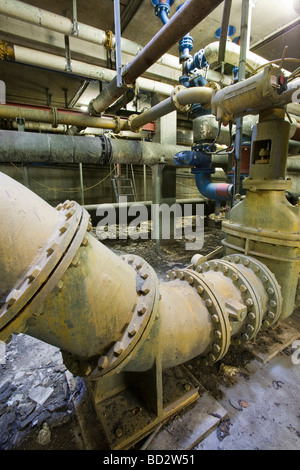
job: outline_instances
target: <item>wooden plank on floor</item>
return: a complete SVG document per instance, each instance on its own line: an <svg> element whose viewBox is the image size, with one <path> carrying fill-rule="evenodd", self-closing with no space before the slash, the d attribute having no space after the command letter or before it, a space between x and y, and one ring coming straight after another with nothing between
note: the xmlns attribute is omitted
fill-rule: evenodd
<svg viewBox="0 0 300 470"><path fill-rule="evenodd" d="M171 421L162 427L145 450L190 450L209 435L213 431L217 428L221 421L225 419L227 415L227 411L213 398L205 388L201 386L199 392L201 395L196 402L184 410Z"/></svg>
<svg viewBox="0 0 300 470"><path fill-rule="evenodd" d="M260 361L264 364L269 361L279 353L292 344L294 340L300 338L300 330L294 328L290 326L285 322L281 322L276 328L259 333L255 342L253 343L247 343L243 346L249 351Z"/></svg>

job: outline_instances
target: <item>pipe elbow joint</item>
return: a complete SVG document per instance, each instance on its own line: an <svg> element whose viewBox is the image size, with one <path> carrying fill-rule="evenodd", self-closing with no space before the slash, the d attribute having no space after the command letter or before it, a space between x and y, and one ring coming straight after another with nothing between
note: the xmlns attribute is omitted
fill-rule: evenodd
<svg viewBox="0 0 300 470"><path fill-rule="evenodd" d="M216 170L209 168L211 169L192 169L192 173L195 175L195 179L197 187L199 191L202 195L208 199L219 201L228 201L232 195L233 189L233 185L228 183L213 183L211 180L211 175Z"/></svg>

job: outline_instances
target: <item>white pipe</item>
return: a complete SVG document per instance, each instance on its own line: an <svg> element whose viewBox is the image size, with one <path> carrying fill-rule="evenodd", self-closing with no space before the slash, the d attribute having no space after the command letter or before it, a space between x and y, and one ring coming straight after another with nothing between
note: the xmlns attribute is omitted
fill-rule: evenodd
<svg viewBox="0 0 300 470"><path fill-rule="evenodd" d="M225 62L234 66L239 66L240 46L232 42L227 41L226 46L225 58ZM246 67L250 70L247 66L248 65L255 70L259 67L266 65L270 62L269 61L258 55L248 50L246 60ZM204 54L206 59L209 64L211 64L218 61L219 40L208 45L204 49ZM291 73L284 70L284 71L288 77Z"/></svg>
<svg viewBox="0 0 300 470"><path fill-rule="evenodd" d="M73 23L70 19L28 4L18 0L0 0L0 13L7 16L14 18L69 36L74 36L73 29ZM106 38L106 32L88 25L78 22L78 38L95 44L103 46ZM143 46L133 41L127 39L121 38L121 51L136 56L143 48ZM173 68L177 70L181 70L178 57L168 54L164 54L156 63ZM114 35L113 37L113 48L115 43Z"/></svg>
<svg viewBox="0 0 300 470"><path fill-rule="evenodd" d="M239 66L240 46L232 42L227 41L226 45L225 58L224 62L230 64L234 66ZM204 54L206 59L209 64L211 64L218 61L219 41L215 41L204 48ZM247 63L254 69L255 69L262 65L266 65L268 62L267 60L249 51L248 50L247 57Z"/></svg>
<svg viewBox="0 0 300 470"><path fill-rule="evenodd" d="M66 71L66 59L63 57L15 45L14 48L14 52L15 60L22 63L59 71ZM72 60L71 65L73 74L88 78L109 82L116 76L116 71L74 60ZM159 93L163 95L169 96L173 89L173 86L160 82L140 77L139 77L136 82L137 87L146 91Z"/></svg>

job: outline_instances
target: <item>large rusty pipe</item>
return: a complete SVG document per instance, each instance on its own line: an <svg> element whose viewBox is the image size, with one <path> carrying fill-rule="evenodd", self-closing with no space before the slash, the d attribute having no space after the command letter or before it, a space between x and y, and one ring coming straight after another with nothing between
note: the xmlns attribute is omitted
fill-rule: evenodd
<svg viewBox="0 0 300 470"><path fill-rule="evenodd" d="M142 372L148 370L159 353L162 367L167 368L201 355L210 363L224 357L232 340L237 344L256 336L265 318L272 310L274 323L279 319L282 301L279 287L273 275L262 263L241 255L233 255L220 260L208 261L197 266L197 270L186 269L170 271L165 282L159 284L155 273L145 260L135 255L116 256L90 233L89 216L77 203L68 201L54 209L29 190L4 174L0 173L1 245L0 257L3 275L0 286L0 339L6 341L12 333L22 331L60 348L71 370L94 379L122 370ZM264 283L264 277L268 277L268 284ZM270 307L270 295L274 301Z"/></svg>
<svg viewBox="0 0 300 470"><path fill-rule="evenodd" d="M184 4L158 32L137 56L127 65L123 68L123 78L125 83L131 84L141 75L165 53L190 31L195 27L213 11L216 7L222 3L222 0L187 0Z"/></svg>
<svg viewBox="0 0 300 470"><path fill-rule="evenodd" d="M116 79L110 82L106 87L90 104L90 112L93 114L99 114L103 112L115 101L123 94L126 89L126 85L133 85L136 80L165 53L192 29L212 12L218 5L222 3L222 0L187 0L181 9L176 12L172 17L151 40L137 55L131 62L123 67L122 72L124 87L117 87Z"/></svg>
<svg viewBox="0 0 300 470"><path fill-rule="evenodd" d="M126 127L125 120L123 123L118 119L94 117L87 114L83 114L79 113L62 111L56 108L52 108L48 110L40 109L36 109L11 105L0 105L0 119L12 119L23 118L28 121L50 123L55 127L56 125L63 124L71 126L75 126L81 128L91 127L112 130L116 132L125 126Z"/></svg>

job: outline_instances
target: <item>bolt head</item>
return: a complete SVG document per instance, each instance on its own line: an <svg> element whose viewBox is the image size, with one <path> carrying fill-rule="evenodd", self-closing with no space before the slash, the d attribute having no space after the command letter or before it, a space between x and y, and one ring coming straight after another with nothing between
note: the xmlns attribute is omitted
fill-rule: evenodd
<svg viewBox="0 0 300 470"><path fill-rule="evenodd" d="M221 339L222 335L221 331L217 330L215 330L213 334L214 334L214 335L217 339Z"/></svg>
<svg viewBox="0 0 300 470"><path fill-rule="evenodd" d="M114 348L114 352L116 355L120 355L124 350L124 345L122 341L118 341L115 345Z"/></svg>
<svg viewBox="0 0 300 470"><path fill-rule="evenodd" d="M35 266L35 267L29 275L28 278L30 283L31 282L38 276L38 275L41 271L41 270L40 266Z"/></svg>
<svg viewBox="0 0 300 470"><path fill-rule="evenodd" d="M56 249L58 245L57 241L56 243L55 241L46 251L48 255L51 255Z"/></svg>
<svg viewBox="0 0 300 470"><path fill-rule="evenodd" d="M197 291L200 295L203 294L204 290L204 289L201 285L197 286L196 291L197 289Z"/></svg>
<svg viewBox="0 0 300 470"><path fill-rule="evenodd" d="M130 336L134 336L137 333L138 329L138 325L135 323L133 322L129 324L128 329L128 333Z"/></svg>
<svg viewBox="0 0 300 470"><path fill-rule="evenodd" d="M107 356L101 356L98 361L98 369L103 369L107 367L109 363Z"/></svg>
<svg viewBox="0 0 300 470"><path fill-rule="evenodd" d="M16 302L20 296L20 292L18 290L14 289L8 296L6 299L6 302L8 306L10 306Z"/></svg>
<svg viewBox="0 0 300 470"><path fill-rule="evenodd" d="M143 315L146 311L147 309L145 304L142 304L138 306L138 313L139 315Z"/></svg>

